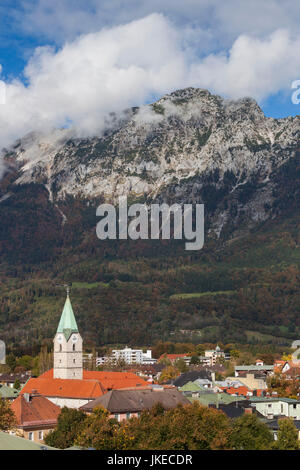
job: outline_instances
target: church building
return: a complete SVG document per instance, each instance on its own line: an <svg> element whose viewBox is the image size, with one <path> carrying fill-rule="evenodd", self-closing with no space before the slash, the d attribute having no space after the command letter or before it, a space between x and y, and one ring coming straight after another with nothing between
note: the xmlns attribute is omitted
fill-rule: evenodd
<svg viewBox="0 0 300 470"><path fill-rule="evenodd" d="M130 388L138 388L149 387L148 383L133 373L129 372L89 371L83 369L83 341L79 331L71 303L69 292L67 296L54 339L54 367L36 378L30 378L21 391L20 394L38 394L47 398L53 403L61 407L66 406L70 408L78 408L82 406L112 390Z"/></svg>

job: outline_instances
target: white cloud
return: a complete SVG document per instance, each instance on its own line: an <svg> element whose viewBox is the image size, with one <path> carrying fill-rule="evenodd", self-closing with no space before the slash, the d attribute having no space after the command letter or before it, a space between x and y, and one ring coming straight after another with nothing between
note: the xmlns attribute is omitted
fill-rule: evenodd
<svg viewBox="0 0 300 470"><path fill-rule="evenodd" d="M295 39L285 30L278 30L265 39L260 39L242 34L234 43L228 54L209 55L199 64L191 65L191 82L195 85L200 82L202 87L207 87L222 95L234 98L239 98L243 96L250 96L260 101L281 90L290 88L293 77L300 77L300 35Z"/></svg>
<svg viewBox="0 0 300 470"><path fill-rule="evenodd" d="M12 138L20 136L31 130L43 130L48 127L62 126L67 122L73 122L83 133L92 134L102 131L107 114L112 111L118 112L127 107L143 103L154 94L161 94L172 89L174 84L183 85L185 72L184 55L180 48L177 31L160 15L153 14L141 20L132 22L126 25L103 30L82 36L65 46L57 52L50 48L38 48L24 71L28 86L17 80L7 84L7 103L0 108L0 136L2 144L6 145Z"/></svg>

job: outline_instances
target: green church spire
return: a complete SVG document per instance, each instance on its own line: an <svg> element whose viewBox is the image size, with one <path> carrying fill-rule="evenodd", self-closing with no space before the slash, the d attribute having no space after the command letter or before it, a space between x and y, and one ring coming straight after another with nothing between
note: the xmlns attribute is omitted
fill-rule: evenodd
<svg viewBox="0 0 300 470"><path fill-rule="evenodd" d="M67 341L70 337L72 333L78 333L78 329L76 321L69 296L67 292L67 296L63 310L57 330L57 333L62 333L64 334Z"/></svg>

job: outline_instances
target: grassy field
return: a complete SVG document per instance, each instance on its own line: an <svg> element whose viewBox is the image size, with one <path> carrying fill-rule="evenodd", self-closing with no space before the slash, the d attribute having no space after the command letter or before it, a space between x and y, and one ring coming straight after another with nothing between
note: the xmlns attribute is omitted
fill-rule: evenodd
<svg viewBox="0 0 300 470"><path fill-rule="evenodd" d="M109 285L108 283L98 282L91 283L85 282L73 282L72 284L72 288L81 288L90 289L100 287L109 287Z"/></svg>
<svg viewBox="0 0 300 470"><path fill-rule="evenodd" d="M216 292L212 292L192 293L185 293L175 294L170 296L170 300L176 300L187 299L198 298L206 296L226 295L232 295L236 293L236 291L217 291Z"/></svg>
<svg viewBox="0 0 300 470"><path fill-rule="evenodd" d="M284 344L289 345L291 341L287 338L281 337L276 337L272 335L268 334L261 333L256 331L246 330L245 332L248 341L255 340L256 340L261 343L262 343Z"/></svg>

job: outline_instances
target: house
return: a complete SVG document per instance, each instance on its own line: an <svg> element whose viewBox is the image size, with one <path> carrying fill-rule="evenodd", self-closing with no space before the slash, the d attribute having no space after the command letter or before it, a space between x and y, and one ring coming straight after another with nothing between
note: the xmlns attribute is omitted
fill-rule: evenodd
<svg viewBox="0 0 300 470"><path fill-rule="evenodd" d="M283 371L283 375L287 380L300 379L300 367L295 365L292 365L289 369L284 372Z"/></svg>
<svg viewBox="0 0 300 470"><path fill-rule="evenodd" d="M8 386L13 388L16 381L18 381L22 387L29 380L31 376L31 372L27 371L26 372L20 373L0 373L0 384Z"/></svg>
<svg viewBox="0 0 300 470"><path fill-rule="evenodd" d="M268 387L266 381L266 377L263 375L255 373L250 373L246 372L245 377L241 372L238 376L238 379L241 384L247 387L251 390L266 390ZM226 381L234 381L236 377L227 377Z"/></svg>
<svg viewBox="0 0 300 470"><path fill-rule="evenodd" d="M50 430L54 429L57 423L57 419L61 411L59 407L41 395L35 394L28 394L26 393L21 395L11 403L11 407L17 419L17 430L19 435L37 443L43 443L44 438L48 434Z"/></svg>
<svg viewBox="0 0 300 470"><path fill-rule="evenodd" d="M256 365L259 366L263 366L264 364L263 360L259 359L256 360Z"/></svg>
<svg viewBox="0 0 300 470"><path fill-rule="evenodd" d="M285 362L281 369L281 373L285 373L286 372L293 367L297 367L298 366L291 361L285 361Z"/></svg>
<svg viewBox="0 0 300 470"><path fill-rule="evenodd" d="M69 296L68 293L54 340L54 368L46 372L37 378L30 378L21 391L21 394L28 393L39 393L60 407L66 406L72 408L79 408L110 390L114 389L143 386L147 385L147 382L133 373L97 371L88 371L83 369L82 350L83 341L79 332Z"/></svg>
<svg viewBox="0 0 300 470"><path fill-rule="evenodd" d="M269 419L273 419L276 417L287 417L292 418L296 420L300 420L300 401L294 399L279 397L266 398L258 397L251 397L250 400L252 405L260 414Z"/></svg>
<svg viewBox="0 0 300 470"><path fill-rule="evenodd" d="M81 407L80 409L90 414L96 407L102 407L110 412L110 417L122 421L134 417L138 417L142 411L151 409L155 404L160 403L166 411L173 408L180 404L184 405L189 403L188 399L183 396L176 388L165 388L157 386L159 387L146 388L139 390L135 389L121 390L112 390L104 395Z"/></svg>
<svg viewBox="0 0 300 470"><path fill-rule="evenodd" d="M285 361L284 365L282 366L281 373L284 374L285 378L290 379L299 377L300 373L300 364L292 361Z"/></svg>
<svg viewBox="0 0 300 470"><path fill-rule="evenodd" d="M265 365L245 365L235 366L235 377L239 377L244 375L248 373L253 374L255 374L259 372L263 375L267 376L273 373L274 369L274 365L267 365L263 364Z"/></svg>

